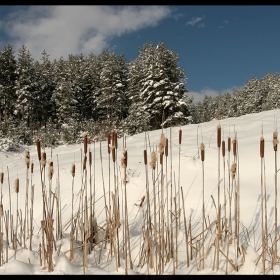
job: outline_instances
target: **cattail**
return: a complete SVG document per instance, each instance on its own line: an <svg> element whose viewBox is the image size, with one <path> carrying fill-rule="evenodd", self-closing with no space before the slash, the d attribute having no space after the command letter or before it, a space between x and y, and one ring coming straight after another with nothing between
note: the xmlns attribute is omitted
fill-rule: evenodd
<svg viewBox="0 0 280 280"><path fill-rule="evenodd" d="M28 169L29 169L30 163L30 153L27 149L25 152L25 161L27 168Z"/></svg>
<svg viewBox="0 0 280 280"><path fill-rule="evenodd" d="M19 193L19 178L16 178L15 183L15 187L14 185L15 189L15 192L18 193Z"/></svg>
<svg viewBox="0 0 280 280"><path fill-rule="evenodd" d="M145 196L142 197L139 207L140 206L141 208L145 199Z"/></svg>
<svg viewBox="0 0 280 280"><path fill-rule="evenodd" d="M108 147L108 151L109 155L111 151L110 148L111 140L111 136L109 133L107 137Z"/></svg>
<svg viewBox="0 0 280 280"><path fill-rule="evenodd" d="M223 139L222 144L222 156L225 157L225 142Z"/></svg>
<svg viewBox="0 0 280 280"><path fill-rule="evenodd" d="M85 154L83 162L83 170L87 169L86 168L86 165L87 157Z"/></svg>
<svg viewBox="0 0 280 280"><path fill-rule="evenodd" d="M179 143L181 146L182 136L182 130L180 128L179 133Z"/></svg>
<svg viewBox="0 0 280 280"><path fill-rule="evenodd" d="M221 145L221 127L219 124L217 127L217 147L219 147L220 149Z"/></svg>
<svg viewBox="0 0 280 280"><path fill-rule="evenodd" d="M273 143L274 151L277 151L277 145L279 141L277 139L278 133L279 132L275 131L273 133Z"/></svg>
<svg viewBox="0 0 280 280"><path fill-rule="evenodd" d="M53 162L51 161L49 162L48 177L50 181L52 179L54 170L53 169Z"/></svg>
<svg viewBox="0 0 280 280"><path fill-rule="evenodd" d="M264 139L262 136L260 139L260 157L263 158L264 156Z"/></svg>
<svg viewBox="0 0 280 280"><path fill-rule="evenodd" d="M128 167L127 166L127 150L124 149L123 152L123 157L121 159L121 166L124 168Z"/></svg>
<svg viewBox="0 0 280 280"><path fill-rule="evenodd" d="M2 185L3 183L4 177L4 173L2 171L0 174L0 179Z"/></svg>
<svg viewBox="0 0 280 280"><path fill-rule="evenodd" d="M236 156L237 155L236 148L236 139L233 139L232 144L233 142L233 155Z"/></svg>
<svg viewBox="0 0 280 280"><path fill-rule="evenodd" d="M160 156L160 165L164 164L163 163L163 153L161 153Z"/></svg>
<svg viewBox="0 0 280 280"><path fill-rule="evenodd" d="M234 179L236 174L236 168L237 164L235 163L233 163L231 167L231 175L232 179Z"/></svg>
<svg viewBox="0 0 280 280"><path fill-rule="evenodd" d="M165 146L165 155L167 158L168 154L168 140L166 137Z"/></svg>
<svg viewBox="0 0 280 280"><path fill-rule="evenodd" d="M151 160L150 165L153 170L156 168L156 153L154 150L151 154Z"/></svg>
<svg viewBox="0 0 280 280"><path fill-rule="evenodd" d="M31 173L33 173L34 169L34 163L32 161L31 166Z"/></svg>
<svg viewBox="0 0 280 280"><path fill-rule="evenodd" d="M91 167L92 163L92 152L90 150L89 155L89 164Z"/></svg>
<svg viewBox="0 0 280 280"><path fill-rule="evenodd" d="M0 217L3 217L4 216L3 205L1 202L0 207Z"/></svg>
<svg viewBox="0 0 280 280"><path fill-rule="evenodd" d="M159 153L162 154L164 153L165 141L165 137L163 133L162 132L158 146L159 148Z"/></svg>
<svg viewBox="0 0 280 280"><path fill-rule="evenodd" d="M38 139L36 140L37 152L39 161L41 161L41 149L40 140Z"/></svg>
<svg viewBox="0 0 280 280"><path fill-rule="evenodd" d="M144 164L147 165L147 150L144 150Z"/></svg>
<svg viewBox="0 0 280 280"><path fill-rule="evenodd" d="M87 149L88 141L87 134L84 134L84 154L87 154Z"/></svg>
<svg viewBox="0 0 280 280"><path fill-rule="evenodd" d="M74 176L75 178L75 164L72 164L71 173L73 178Z"/></svg>
<svg viewBox="0 0 280 280"><path fill-rule="evenodd" d="M228 152L232 151L231 150L231 139L232 138L228 137Z"/></svg>
<svg viewBox="0 0 280 280"><path fill-rule="evenodd" d="M112 150L112 159L114 163L116 159L115 152L115 148L113 145Z"/></svg>
<svg viewBox="0 0 280 280"><path fill-rule="evenodd" d="M201 143L200 147L201 153L201 161L204 161L205 159L205 147L204 143Z"/></svg>
<svg viewBox="0 0 280 280"><path fill-rule="evenodd" d="M41 155L41 164L44 168L46 164L46 154L44 151Z"/></svg>
<svg viewBox="0 0 280 280"><path fill-rule="evenodd" d="M118 148L118 141L117 132L114 132L114 145L117 150Z"/></svg>

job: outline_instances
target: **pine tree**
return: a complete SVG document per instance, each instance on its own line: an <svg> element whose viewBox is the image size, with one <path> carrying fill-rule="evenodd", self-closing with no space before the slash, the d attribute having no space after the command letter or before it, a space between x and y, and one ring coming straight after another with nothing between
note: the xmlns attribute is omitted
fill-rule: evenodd
<svg viewBox="0 0 280 280"><path fill-rule="evenodd" d="M15 84L17 79L17 72L16 74L17 63L14 55L14 51L12 46L8 45L0 52L0 117L1 129L5 136L7 135L9 127L9 122L13 120L12 116L13 116L14 107L16 100L15 88Z"/></svg>

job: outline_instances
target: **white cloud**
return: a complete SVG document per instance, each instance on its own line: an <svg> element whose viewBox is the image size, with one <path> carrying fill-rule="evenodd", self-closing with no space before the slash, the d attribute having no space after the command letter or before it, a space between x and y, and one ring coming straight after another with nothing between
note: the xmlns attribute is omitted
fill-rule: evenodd
<svg viewBox="0 0 280 280"><path fill-rule="evenodd" d="M202 101L206 95L210 97L210 96L214 98L222 94L228 93L232 94L236 88L235 86L234 88L226 89L221 91L217 91L209 88L205 88L203 89L199 92L192 91L188 92L189 97L193 96L194 99L193 100L195 103L199 101Z"/></svg>
<svg viewBox="0 0 280 280"><path fill-rule="evenodd" d="M201 23L197 26L200 27L204 27L204 24L200 22L206 17L204 15L203 17L199 17L193 18L185 24L188 25L195 26L199 23Z"/></svg>
<svg viewBox="0 0 280 280"><path fill-rule="evenodd" d="M7 35L13 40L12 45L16 51L24 44L35 59L40 59L44 48L49 55L51 59L63 56L67 58L69 54L76 54L83 53L85 56L91 52L95 54L101 53L103 49L110 47L109 42L112 37L139 30L151 26L155 26L163 19L169 16L171 12L170 8L163 6L85 6L31 6L27 9L23 10L19 10L15 13L11 14L6 22L0 22L0 27L2 26Z"/></svg>

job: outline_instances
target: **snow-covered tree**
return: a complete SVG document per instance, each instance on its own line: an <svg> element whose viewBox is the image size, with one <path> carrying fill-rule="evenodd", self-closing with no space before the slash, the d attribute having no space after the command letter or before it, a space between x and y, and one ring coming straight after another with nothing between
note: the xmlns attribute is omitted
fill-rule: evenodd
<svg viewBox="0 0 280 280"><path fill-rule="evenodd" d="M14 51L12 46L8 45L0 52L0 117L1 129L5 136L8 131L9 127L9 122L12 121L12 117L16 100L15 89L15 85L17 78L16 67L17 69L17 63L15 58Z"/></svg>

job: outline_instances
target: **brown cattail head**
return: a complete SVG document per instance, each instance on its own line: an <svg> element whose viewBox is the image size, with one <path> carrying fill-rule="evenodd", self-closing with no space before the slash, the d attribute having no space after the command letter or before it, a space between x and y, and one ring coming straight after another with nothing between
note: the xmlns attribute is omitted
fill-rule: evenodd
<svg viewBox="0 0 280 280"><path fill-rule="evenodd" d="M88 142L87 134L84 134L84 154L87 154L87 150Z"/></svg>
<svg viewBox="0 0 280 280"><path fill-rule="evenodd" d="M41 155L41 164L44 168L46 164L46 154L44 151Z"/></svg>
<svg viewBox="0 0 280 280"><path fill-rule="evenodd" d="M25 152L25 161L27 168L28 169L29 169L30 163L30 153L27 149Z"/></svg>
<svg viewBox="0 0 280 280"><path fill-rule="evenodd" d="M83 162L83 170L87 169L86 168L86 165L87 157L85 154Z"/></svg>
<svg viewBox="0 0 280 280"><path fill-rule="evenodd" d="M72 164L71 173L73 178L74 176L75 178L75 164Z"/></svg>
<svg viewBox="0 0 280 280"><path fill-rule="evenodd" d="M0 179L2 185L3 183L4 177L4 173L2 171L0 174Z"/></svg>
<svg viewBox="0 0 280 280"><path fill-rule="evenodd" d="M221 145L221 127L219 124L217 127L217 145L220 149Z"/></svg>
<svg viewBox="0 0 280 280"><path fill-rule="evenodd" d="M264 156L264 139L262 136L260 139L260 157L263 158Z"/></svg>
<svg viewBox="0 0 280 280"><path fill-rule="evenodd" d="M156 166L156 153L154 150L151 154L151 160L150 165L153 170L155 170Z"/></svg>
<svg viewBox="0 0 280 280"><path fill-rule="evenodd" d="M163 133L162 132L158 146L159 149L159 153L162 154L164 153L165 141L165 137Z"/></svg>
<svg viewBox="0 0 280 280"><path fill-rule="evenodd" d="M231 175L232 179L234 179L236 174L236 168L237 164L235 163L233 163L231 167Z"/></svg>
<svg viewBox="0 0 280 280"><path fill-rule="evenodd" d="M93 152L89 151L89 164L91 167L92 163L92 153Z"/></svg>
<svg viewBox="0 0 280 280"><path fill-rule="evenodd" d="M204 161L205 159L205 147L204 143L201 143L200 147L201 153L201 161Z"/></svg>
<svg viewBox="0 0 280 280"><path fill-rule="evenodd" d="M116 159L115 149L114 145L112 148L112 159L114 163Z"/></svg>
<svg viewBox="0 0 280 280"><path fill-rule="evenodd" d="M147 150L144 150L144 164L147 165Z"/></svg>
<svg viewBox="0 0 280 280"><path fill-rule="evenodd" d="M222 156L225 157L225 142L223 139L222 144Z"/></svg>
<svg viewBox="0 0 280 280"><path fill-rule="evenodd" d="M165 155L167 158L168 154L168 138L166 138L165 145Z"/></svg>
<svg viewBox="0 0 280 280"><path fill-rule="evenodd" d="M121 159L121 166L124 168L128 167L127 166L127 151L125 148L123 151L123 157Z"/></svg>
<svg viewBox="0 0 280 280"><path fill-rule="evenodd" d="M232 140L233 148L233 155L236 156L237 154L237 143L236 139L234 139Z"/></svg>
<svg viewBox="0 0 280 280"><path fill-rule="evenodd" d="M231 139L232 138L228 137L228 152L232 151L231 150Z"/></svg>
<svg viewBox="0 0 280 280"><path fill-rule="evenodd" d="M162 166L163 162L163 154L161 152L160 157L160 163Z"/></svg>
<svg viewBox="0 0 280 280"><path fill-rule="evenodd" d="M142 197L139 207L140 206L141 208L145 199L145 196Z"/></svg>
<svg viewBox="0 0 280 280"><path fill-rule="evenodd" d="M15 189L15 192L18 193L19 193L19 178L16 178L15 181L15 187L14 185Z"/></svg>
<svg viewBox="0 0 280 280"><path fill-rule="evenodd" d="M118 148L118 141L117 132L114 132L114 145L117 150Z"/></svg>
<svg viewBox="0 0 280 280"><path fill-rule="evenodd" d="M0 207L0 217L3 217L4 216L3 205L1 202Z"/></svg>
<svg viewBox="0 0 280 280"><path fill-rule="evenodd" d="M275 130L273 133L273 145L274 151L277 151L277 145L279 141L277 140L278 134L277 130L276 132Z"/></svg>
<svg viewBox="0 0 280 280"><path fill-rule="evenodd" d="M179 143L181 146L182 138L182 130L180 128L179 133Z"/></svg>
<svg viewBox="0 0 280 280"><path fill-rule="evenodd" d="M51 180L52 179L54 170L53 169L53 161L49 161L48 165L49 163L48 176L49 180Z"/></svg>
<svg viewBox="0 0 280 280"><path fill-rule="evenodd" d="M31 166L31 173L33 173L34 169L34 163L32 161Z"/></svg>
<svg viewBox="0 0 280 280"><path fill-rule="evenodd" d="M108 147L108 151L109 155L111 151L110 147L111 141L111 136L109 133L107 136Z"/></svg>
<svg viewBox="0 0 280 280"><path fill-rule="evenodd" d="M38 139L36 140L37 152L39 161L41 161L41 149L40 140Z"/></svg>

